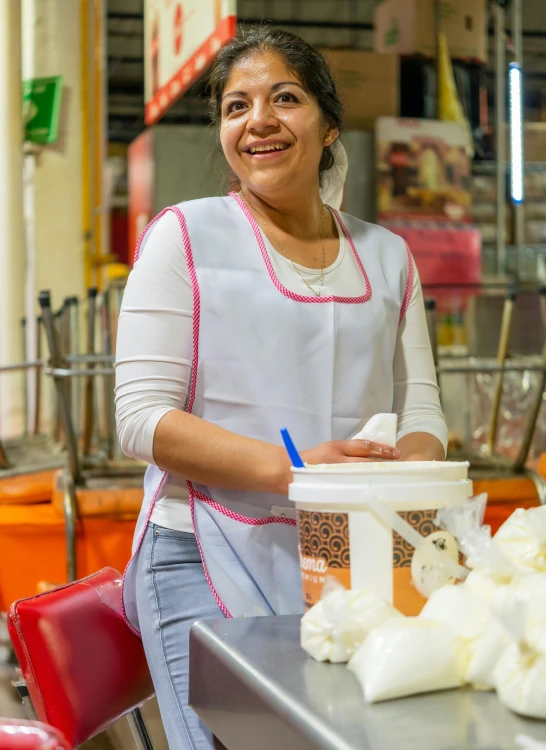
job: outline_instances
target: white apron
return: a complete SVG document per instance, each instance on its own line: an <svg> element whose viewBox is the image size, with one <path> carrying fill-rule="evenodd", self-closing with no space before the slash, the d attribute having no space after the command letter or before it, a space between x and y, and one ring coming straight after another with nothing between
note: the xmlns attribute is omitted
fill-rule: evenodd
<svg viewBox="0 0 546 750"><path fill-rule="evenodd" d="M350 439L374 414L393 411L393 363L397 329L411 296L411 259L403 240L384 229L345 215L336 214L364 278L366 294L356 298L301 296L288 291L276 278L257 224L238 195L187 202L171 208L179 220L193 290L194 342L192 376L185 410L235 433L281 445L280 428L287 427L300 451L330 440ZM301 613L303 609L296 529L288 498L280 495L209 488L188 482L193 521L206 575L216 600L227 617ZM152 465L146 472L144 502L135 533L134 554L138 550L165 474ZM132 558L124 578L124 600L128 622L137 625L133 578L136 567ZM148 235L148 226L138 244L137 256Z"/></svg>

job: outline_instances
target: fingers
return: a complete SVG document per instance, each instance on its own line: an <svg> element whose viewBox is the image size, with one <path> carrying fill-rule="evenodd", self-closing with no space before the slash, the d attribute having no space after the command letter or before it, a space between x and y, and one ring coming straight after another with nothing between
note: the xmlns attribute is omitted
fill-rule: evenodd
<svg viewBox="0 0 546 750"><path fill-rule="evenodd" d="M341 441L337 444L340 450L345 456L358 458L373 458L383 460L397 460L400 456L400 451L396 448L384 445L367 440L350 440L346 441Z"/></svg>

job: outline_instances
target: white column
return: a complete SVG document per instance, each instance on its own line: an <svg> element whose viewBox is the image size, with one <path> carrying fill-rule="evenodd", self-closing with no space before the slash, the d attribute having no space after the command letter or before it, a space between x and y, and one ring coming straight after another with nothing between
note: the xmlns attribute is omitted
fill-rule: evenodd
<svg viewBox="0 0 546 750"><path fill-rule="evenodd" d="M27 265L26 294L27 308L37 315L36 301L38 292L43 289L51 291L54 309L58 309L66 296L82 296L84 289L84 236L82 224L83 185L82 164L82 85L80 0L22 0L22 39L23 79L52 76L63 76L63 87L58 139L56 143L38 147L35 155L27 155L25 167L25 208L27 236ZM42 430L49 431L51 388L46 386L42 391L40 422ZM35 331L27 325L27 345L31 357L36 345ZM29 377L29 422L31 422L34 403L33 377ZM48 379L43 385L52 386ZM46 346L43 355L48 355Z"/></svg>
<svg viewBox="0 0 546 750"><path fill-rule="evenodd" d="M66 296L83 295L84 271L82 226L82 151L80 23L80 0L23 0L23 44L24 78L63 75L63 87L59 135L57 143L42 147L37 158L34 178L34 221L36 264L35 275L35 294L42 289L51 289L54 307L58 308Z"/></svg>
<svg viewBox="0 0 546 750"><path fill-rule="evenodd" d="M21 83L21 9L19 0L0 0L0 366L20 361L23 357L20 321L24 313L24 279L25 259L22 196L22 147L23 141ZM5 437L19 433L23 427L23 393L21 385L21 375L0 375L0 436Z"/></svg>

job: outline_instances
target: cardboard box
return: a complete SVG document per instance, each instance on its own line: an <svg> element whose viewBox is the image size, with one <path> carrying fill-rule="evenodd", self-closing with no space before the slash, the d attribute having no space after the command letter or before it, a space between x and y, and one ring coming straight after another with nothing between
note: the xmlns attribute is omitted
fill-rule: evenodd
<svg viewBox="0 0 546 750"><path fill-rule="evenodd" d="M546 123L536 122L528 122L524 124L524 158L525 162L546 162ZM509 126L505 124L506 138L506 157L509 162L510 159L510 139Z"/></svg>
<svg viewBox="0 0 546 750"><path fill-rule="evenodd" d="M435 0L384 0L375 9L375 50L380 53L395 53L403 55L421 54L436 57L435 8ZM485 0L441 0L441 29L446 35L449 52L452 58L487 61L487 17Z"/></svg>
<svg viewBox="0 0 546 750"><path fill-rule="evenodd" d="M345 113L345 126L350 129L373 129L375 118L386 116L399 116L399 80L400 70L398 55L380 55L374 52L355 50L321 50L329 64L344 105Z"/></svg>

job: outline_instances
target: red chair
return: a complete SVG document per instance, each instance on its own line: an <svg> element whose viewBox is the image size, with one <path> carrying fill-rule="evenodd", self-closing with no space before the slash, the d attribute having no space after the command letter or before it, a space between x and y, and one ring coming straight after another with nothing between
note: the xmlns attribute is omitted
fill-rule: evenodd
<svg viewBox="0 0 546 750"><path fill-rule="evenodd" d="M0 719L0 750L73 750L60 732L52 727L36 722L18 720Z"/></svg>
<svg viewBox="0 0 546 750"><path fill-rule="evenodd" d="M75 748L113 724L120 717L127 715L139 748L154 750L138 706L154 694L153 686L141 642L126 625L122 613L120 573L111 568L106 568L98 573L48 592L15 602L10 609L8 624L11 640L25 680L17 686L24 703L31 706L37 719L59 730Z"/></svg>

